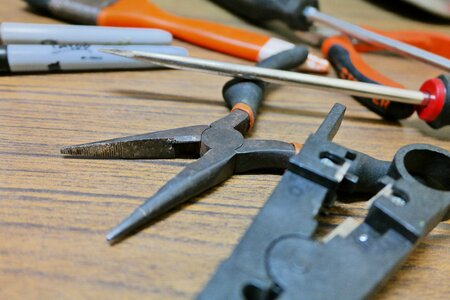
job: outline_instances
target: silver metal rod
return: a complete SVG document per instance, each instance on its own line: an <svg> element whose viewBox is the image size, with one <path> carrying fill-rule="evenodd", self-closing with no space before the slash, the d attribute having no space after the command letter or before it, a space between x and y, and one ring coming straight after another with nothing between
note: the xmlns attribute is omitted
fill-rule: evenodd
<svg viewBox="0 0 450 300"><path fill-rule="evenodd" d="M450 72L450 60L443 57L421 49L389 38L344 21L322 13L313 7L307 7L303 12L306 17L311 21L320 22L336 29L348 35L370 44L381 46L393 52L407 56L443 69Z"/></svg>
<svg viewBox="0 0 450 300"><path fill-rule="evenodd" d="M130 51L115 49L102 49L101 51L108 53L141 60L168 67L178 69L191 70L218 75L251 79L258 79L273 83L282 84L298 85L309 88L332 91L338 91L350 95L384 99L405 103L419 105L427 103L429 96L419 91L409 90L379 85L325 77L317 76L294 72L270 69L203 59L151 53L136 51Z"/></svg>

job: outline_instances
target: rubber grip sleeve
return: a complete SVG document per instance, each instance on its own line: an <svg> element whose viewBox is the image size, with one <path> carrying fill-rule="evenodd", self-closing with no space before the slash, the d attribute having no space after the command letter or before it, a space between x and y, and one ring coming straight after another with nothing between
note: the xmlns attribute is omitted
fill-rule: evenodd
<svg viewBox="0 0 450 300"><path fill-rule="evenodd" d="M327 57L340 78L368 83L383 85L400 88L403 88L403 86L379 73L364 62L359 54L354 48L350 40L344 36L334 36L325 40L322 46L322 51L325 57ZM397 120L410 117L415 111L414 105L395 102L384 99L369 98L357 96L353 96L356 100L374 112L386 119L391 120Z"/></svg>
<svg viewBox="0 0 450 300"><path fill-rule="evenodd" d="M231 110L238 109L244 110L249 114L252 124L262 102L264 96L265 86L265 82L258 80L250 80L238 78L234 78L225 84L222 91L224 100ZM295 46L295 47L272 56L258 63L257 66L267 68L287 70L293 69L299 66L306 60L309 53L307 48L303 46Z"/></svg>
<svg viewBox="0 0 450 300"><path fill-rule="evenodd" d="M251 21L257 23L262 23L273 20L279 20L281 21L293 29L306 31L313 24L307 20L303 13L304 9L309 6L314 7L318 9L318 0L210 0L213 2L227 9L233 13Z"/></svg>

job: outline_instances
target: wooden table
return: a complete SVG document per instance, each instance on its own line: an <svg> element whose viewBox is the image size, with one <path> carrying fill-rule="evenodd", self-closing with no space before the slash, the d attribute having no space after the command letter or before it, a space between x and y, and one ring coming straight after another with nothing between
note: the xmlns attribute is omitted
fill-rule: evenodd
<svg viewBox="0 0 450 300"><path fill-rule="evenodd" d="M3 76L0 81L0 299L190 299L200 291L220 262L227 257L280 178L276 175L243 175L237 176L168 214L155 224L116 246L110 246L105 240L105 233L115 225L187 164L189 160L89 160L65 159L58 153L61 146L202 123L206 124L228 113L221 97L221 87L227 78L187 72L160 70L156 71L108 72ZM450 149L450 128L433 131L415 117L398 124L385 122L347 96L290 87L281 87L271 92L267 98L251 137L301 142L316 129L334 102L340 102L348 106L346 118L336 139L340 143L382 159L390 160L399 147L411 143L428 143ZM415 251L402 268L379 294L379 298L398 299L448 298L450 291L450 223L441 223ZM377 26L383 29L425 29L450 34L449 26L414 21L375 6L374 1L348 0L324 0L322 10L355 23ZM410 88L417 88L425 78L437 76L440 71L417 62L390 55L366 55L366 60ZM160 0L155 2L172 11L186 16L202 18L259 31L207 1L192 1ZM31 13L22 1L3 0L0 9L0 20L5 21L54 23L58 21ZM329 230L349 215L361 220L366 212L365 203L351 205L339 205L320 227ZM243 61L177 41L174 43L187 47L194 56L237 62Z"/></svg>

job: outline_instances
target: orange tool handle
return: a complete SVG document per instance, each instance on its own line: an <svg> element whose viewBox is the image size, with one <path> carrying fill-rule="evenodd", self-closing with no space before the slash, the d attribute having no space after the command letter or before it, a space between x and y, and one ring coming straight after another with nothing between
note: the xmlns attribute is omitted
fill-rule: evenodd
<svg viewBox="0 0 450 300"><path fill-rule="evenodd" d="M200 46L231 55L253 61L259 61L261 50L271 38L259 33L255 33L230 27L211 22L187 18L176 16L162 10L147 0L118 0L118 1L102 10L98 17L97 21L97 25L110 26L141 27L153 27L162 29L171 32L175 37Z"/></svg>
<svg viewBox="0 0 450 300"><path fill-rule="evenodd" d="M450 59L450 36L438 33L429 32L423 31L384 31L372 28L364 27L367 29L396 40L409 44L433 53L441 56ZM355 49L359 52L365 52L378 51L383 50L383 47L376 46L363 43L359 43L355 45Z"/></svg>
<svg viewBox="0 0 450 300"><path fill-rule="evenodd" d="M322 52L328 59L333 66L335 70L341 78L351 80L363 82L390 86L394 87L403 88L400 84L386 77L375 70L365 63L353 46L349 38L342 36L334 36L326 39L322 45ZM353 97L359 102L374 112L386 119L395 120L406 118L412 115L415 110L415 105L394 102L384 99L380 99L360 97Z"/></svg>

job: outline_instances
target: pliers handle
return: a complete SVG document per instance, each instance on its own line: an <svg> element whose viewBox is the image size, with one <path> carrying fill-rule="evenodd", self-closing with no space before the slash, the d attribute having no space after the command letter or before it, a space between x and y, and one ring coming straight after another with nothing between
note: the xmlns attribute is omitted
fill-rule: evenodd
<svg viewBox="0 0 450 300"><path fill-rule="evenodd" d="M326 38L322 44L322 52L328 59L333 66L339 77L346 79L395 87L403 88L402 85L380 73L366 63L358 52L366 52L382 50L382 47L373 46L361 43L354 45L348 37L339 35ZM446 57L450 57L450 55L445 47L450 46L450 38L440 34L431 33L416 31L387 31L373 30L394 39L420 47L429 51ZM393 120L397 120L410 117L416 109L415 105L392 102L385 99L381 99L361 97L353 97L359 102L374 112L386 119Z"/></svg>

